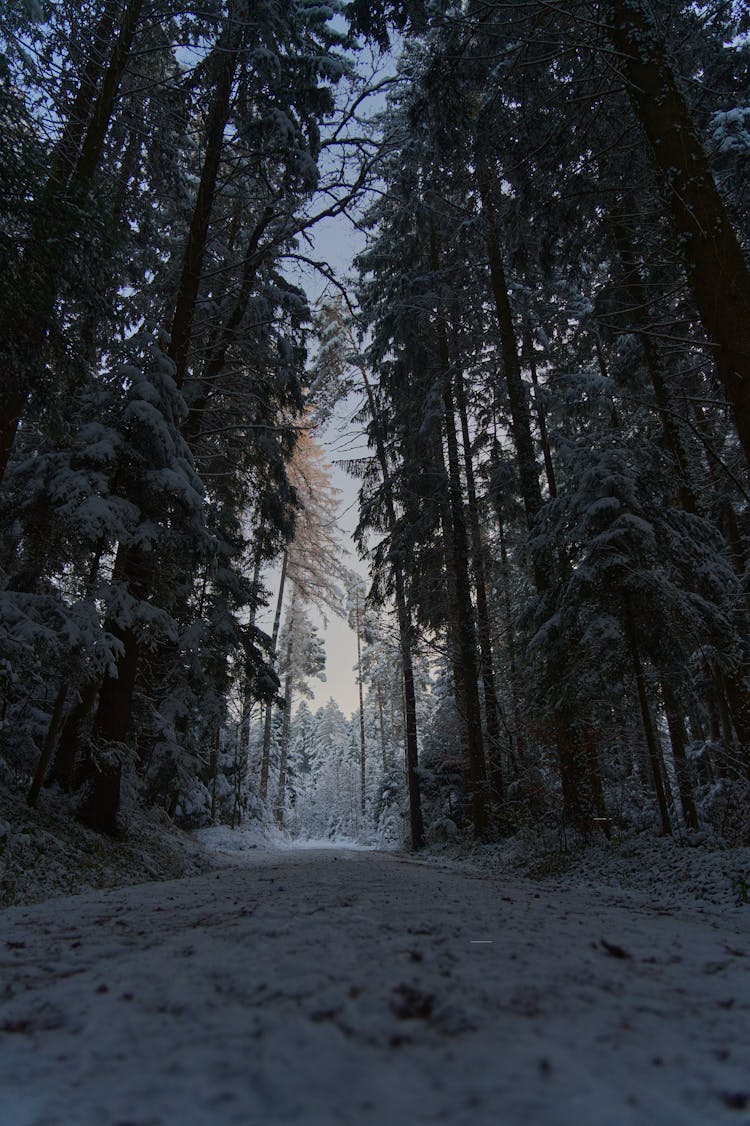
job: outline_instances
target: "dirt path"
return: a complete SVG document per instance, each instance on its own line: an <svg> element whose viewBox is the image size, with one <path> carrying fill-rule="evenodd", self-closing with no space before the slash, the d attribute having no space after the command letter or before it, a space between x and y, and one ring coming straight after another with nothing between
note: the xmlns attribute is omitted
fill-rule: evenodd
<svg viewBox="0 0 750 1126"><path fill-rule="evenodd" d="M750 944L746 914L704 910L662 910L646 901L490 878L374 852L301 852L253 854L246 865L195 878L64 899L0 913L0 1126L246 1126L423 1123L580 1126L684 1126L750 1122Z"/></svg>

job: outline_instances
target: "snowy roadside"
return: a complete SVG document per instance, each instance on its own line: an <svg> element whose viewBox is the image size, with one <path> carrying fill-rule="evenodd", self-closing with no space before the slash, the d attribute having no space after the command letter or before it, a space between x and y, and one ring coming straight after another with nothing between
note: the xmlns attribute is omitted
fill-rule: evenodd
<svg viewBox="0 0 750 1126"><path fill-rule="evenodd" d="M37 809L28 808L24 793L3 780L0 790L0 907L41 902L54 897L196 875L209 870L222 862L221 856L210 852L190 834L177 830L159 811L140 811L132 818L126 840L111 840L87 829L70 816L67 798L58 792L42 791Z"/></svg>
<svg viewBox="0 0 750 1126"><path fill-rule="evenodd" d="M520 837L496 844L447 844L429 846L419 857L420 862L467 868L493 875L507 874L536 881L557 889L584 887L610 893L632 894L662 906L714 906L740 909L750 913L750 847L721 848L709 843L687 844L641 832L567 851L550 847L544 850Z"/></svg>

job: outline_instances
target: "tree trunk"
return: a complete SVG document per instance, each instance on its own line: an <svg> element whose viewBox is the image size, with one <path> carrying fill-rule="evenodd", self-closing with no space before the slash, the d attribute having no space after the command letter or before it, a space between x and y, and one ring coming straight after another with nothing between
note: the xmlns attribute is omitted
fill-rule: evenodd
<svg viewBox="0 0 750 1126"><path fill-rule="evenodd" d="M542 505L542 499L537 462L533 442L528 400L522 376L517 339L513 321L489 174L481 146L477 143L477 177L483 211L492 289L500 335L504 375L510 409L512 434L516 452L522 498L529 529ZM548 576L538 575L536 582L540 589L548 584Z"/></svg>
<svg viewBox="0 0 750 1126"><path fill-rule="evenodd" d="M503 514L498 503L495 507L500 549L500 573L502 588L502 599L503 615L505 619L506 645L508 657L508 674L514 730L515 748L518 759L523 760L525 756L525 749L520 710L520 691L510 588L508 555Z"/></svg>
<svg viewBox="0 0 750 1126"><path fill-rule="evenodd" d="M108 835L116 835L119 830L117 819L119 811L122 750L130 731L133 698L140 653L140 641L133 627L110 621L105 627L121 644L122 652L116 661L115 676L107 674L102 681L92 735L93 750L83 768L82 776L86 791L79 809L79 817L86 825ZM152 586L154 562L150 555L120 543L112 577L126 583L131 597L139 601L146 599Z"/></svg>
<svg viewBox="0 0 750 1126"><path fill-rule="evenodd" d="M279 772L277 791L274 814L278 827L283 827L285 807L288 754L291 720L291 712L293 700L293 673L291 669L292 649L291 638L287 653L288 663L288 670L285 685L284 710L281 738Z"/></svg>
<svg viewBox="0 0 750 1126"><path fill-rule="evenodd" d="M244 29L239 12L241 5L238 0L230 4L220 40L215 51L214 93L208 112L205 136L205 152L197 196L193 211L173 315L167 352L175 364L175 383L182 388L186 374L193 321L204 259L211 212L214 200L225 129L229 118L233 80Z"/></svg>
<svg viewBox="0 0 750 1126"><path fill-rule="evenodd" d="M748 690L747 681L742 668L734 673L722 673L721 678L725 697L739 746L739 766L745 774L750 773L750 694Z"/></svg>
<svg viewBox="0 0 750 1126"><path fill-rule="evenodd" d="M218 330L210 345L200 378L200 390L191 401L188 417L182 429L187 442L199 434L204 414L219 377L225 368L228 352L244 319L254 286L262 256L260 241L264 232L274 215L269 205L265 210L249 237L245 252L242 277L236 299L225 322Z"/></svg>
<svg viewBox="0 0 750 1126"><path fill-rule="evenodd" d="M117 95L131 49L140 18L144 0L129 0L113 48L109 63L103 77L100 91L95 103L88 126L82 142L80 152L71 176L70 185L84 186L93 178L100 161L104 143L111 119Z"/></svg>
<svg viewBox="0 0 750 1126"><path fill-rule="evenodd" d="M418 755L418 740L412 652L412 624L408 606L402 565L395 553L392 557L392 567L395 587L403 681L406 767L409 801L411 848L416 851L424 846L424 827L422 818ZM359 368L367 398L372 420L378 461L382 474L389 525L393 533L397 527L396 510L386 452L377 408L371 386L364 368Z"/></svg>
<svg viewBox="0 0 750 1126"><path fill-rule="evenodd" d="M698 818L693 793L689 766L686 753L686 736L683 718L676 698L670 686L662 679L662 693L675 766L677 780L684 820L687 828L696 831L699 827Z"/></svg>
<svg viewBox="0 0 750 1126"><path fill-rule="evenodd" d="M77 757L81 744L81 733L83 725L93 711L96 703L101 681L96 678L87 682L81 690L79 699L62 726L52 768L52 777L66 793L73 790Z"/></svg>
<svg viewBox="0 0 750 1126"><path fill-rule="evenodd" d="M458 450L452 390L448 381L444 394L444 402L449 465L449 481L456 601L455 618L457 627L458 655L463 681L472 817L475 832L481 835L487 828L486 787L486 768L482 732L481 711L478 689L479 674L476 633L468 570L469 553L459 467Z"/></svg>
<svg viewBox="0 0 750 1126"><path fill-rule="evenodd" d="M584 738L584 743L589 782L596 818L602 826L606 836L610 837L609 819L607 815L605 798L601 772L599 749L594 732L589 732Z"/></svg>
<svg viewBox="0 0 750 1126"><path fill-rule="evenodd" d="M355 590L355 619L357 643L359 715L360 725L360 799L361 813L364 819L366 808L366 746L364 712L361 652L361 638L359 600L359 592Z"/></svg>
<svg viewBox="0 0 750 1126"><path fill-rule="evenodd" d="M260 781L259 788L259 796L264 803L267 799L270 764L270 749L272 729L273 707L273 701L269 700L265 709ZM271 643L271 649L275 656L279 633L288 566L288 551L285 550L282 560L282 567L279 585Z"/></svg>
<svg viewBox="0 0 750 1126"><path fill-rule="evenodd" d="M459 373L456 378L456 398L461 428L467 491L467 509L469 521L476 600L477 631L479 642L481 677L482 677L487 735L487 758L493 801L498 806L504 801L504 785L499 717L496 693L494 669L494 659L488 600L484 548L481 532L465 394L462 377Z"/></svg>
<svg viewBox="0 0 750 1126"><path fill-rule="evenodd" d="M540 399L538 375L532 330L527 320L524 326L524 346L525 360L528 365L534 391L534 403L549 494L553 498L557 496L557 486L548 433L545 413Z"/></svg>
<svg viewBox="0 0 750 1126"><path fill-rule="evenodd" d="M58 289L59 258L50 249L49 221L69 225L70 207L64 207L64 217L60 219L61 194L67 191L79 194L86 190L100 163L105 139L143 5L143 0L128 0L99 93L94 102L90 89L80 89L72 108L75 112L79 99L82 107L92 109L85 135L78 122L69 121L70 133L64 132L58 150L53 156L53 170L38 206L39 217L32 230L26 256L33 272L33 285L28 285L35 298L14 324L13 341L5 343L3 361L7 385L0 410L0 484L3 479L33 382L33 372L38 369ZM93 60L93 51L81 82L87 84L101 73L101 66ZM63 246L67 232L55 232L54 244ZM67 187L63 180L75 159ZM98 30L107 32L106 16ZM78 142L81 150L75 158Z"/></svg>
<svg viewBox="0 0 750 1126"><path fill-rule="evenodd" d="M383 697L382 685L378 684L376 689L379 714L379 721L382 761L383 770L387 770L387 747L384 718Z"/></svg>
<svg viewBox="0 0 750 1126"><path fill-rule="evenodd" d="M111 40L120 4L119 0L107 0L92 36L91 46L78 87L64 126L50 158L50 181L62 186L67 182L75 167L80 153L82 139L92 115L92 110L100 85L105 64L105 54Z"/></svg>
<svg viewBox="0 0 750 1126"><path fill-rule="evenodd" d="M711 171L690 110L679 89L653 16L644 0L610 0L607 30L627 82L630 101L647 138L665 202L678 237L677 245L685 265L692 294L708 338L714 345L718 373L733 411L738 434L747 459L750 463L750 270Z"/></svg>
<svg viewBox="0 0 750 1126"><path fill-rule="evenodd" d="M645 678L632 612L626 598L625 605L625 619L626 633L630 650L642 721L657 802L660 815L663 835L673 835L670 823L660 750L649 707Z"/></svg>
<svg viewBox="0 0 750 1126"><path fill-rule="evenodd" d="M84 793L78 812L81 821L98 832L112 836L118 835L118 817L120 806L120 786L122 770L122 751L130 726L132 703L139 653L138 642L133 630L112 626L109 631L124 645L124 653L117 663L117 677L106 677L102 685L93 733L94 753L90 758L85 773Z"/></svg>
<svg viewBox="0 0 750 1126"><path fill-rule="evenodd" d="M211 804L210 815L212 824L216 823L217 786L218 770L218 737L217 741L212 745L210 753L209 771L211 782Z"/></svg>
<svg viewBox="0 0 750 1126"><path fill-rule="evenodd" d="M27 797L27 804L32 807L36 806L46 773L53 755L57 741L58 735L62 725L65 702L70 688L70 675L64 675L58 690L44 745Z"/></svg>
<svg viewBox="0 0 750 1126"><path fill-rule="evenodd" d="M444 383L443 399L445 432L448 455L448 475L454 595L455 601L454 619L456 627L457 654L463 688L472 817L475 833L482 834L487 828L486 787L486 768L482 732L481 711L478 689L479 676L475 624L468 570L469 551L461 481L449 352L443 311L438 307L437 332L438 351ZM432 226L430 231L431 267L436 278L439 267L439 255L435 230Z"/></svg>
<svg viewBox="0 0 750 1126"><path fill-rule="evenodd" d="M678 493L681 507L687 512L696 513L698 509L688 458L682 434L672 404L658 343L648 331L648 302L644 283L636 256L627 230L622 223L616 222L613 228L614 237L625 275L625 289L628 300L629 312L635 326L651 381L664 437L665 443L675 463L679 477Z"/></svg>

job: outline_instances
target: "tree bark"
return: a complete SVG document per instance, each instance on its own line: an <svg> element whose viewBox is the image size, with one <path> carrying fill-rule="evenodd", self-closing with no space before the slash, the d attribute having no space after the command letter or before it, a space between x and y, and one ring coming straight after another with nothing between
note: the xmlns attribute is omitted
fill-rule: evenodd
<svg viewBox="0 0 750 1126"><path fill-rule="evenodd" d="M244 30L239 10L242 6L239 0L234 0L230 7L215 54L214 92L208 113L205 136L205 151L198 191L193 211L172 320L167 352L175 364L175 383L182 388L186 374L193 321L205 254L210 218L214 200L223 144L224 132L229 118L232 88L239 50Z"/></svg>
<svg viewBox="0 0 750 1126"><path fill-rule="evenodd" d="M235 339L247 311L261 259L260 240L274 214L271 208L267 207L250 235L245 251L242 276L238 292L226 321L219 329L208 350L208 354L201 375L199 392L191 402L188 417L183 428L184 436L188 442L200 432L202 417L213 393L217 381L225 367L230 346Z"/></svg>
<svg viewBox="0 0 750 1126"><path fill-rule="evenodd" d="M383 698L382 684L378 684L376 688L379 713L379 721L382 761L383 770L385 771L388 765L387 756L387 748L384 717Z"/></svg>
<svg viewBox="0 0 750 1126"><path fill-rule="evenodd" d="M355 590L355 619L357 643L358 677L359 714L360 728L360 799L361 813L364 819L366 808L366 746L364 712L361 649L361 632L360 625L359 592Z"/></svg>
<svg viewBox="0 0 750 1126"><path fill-rule="evenodd" d="M456 628L457 655L462 681L472 815L475 834L483 834L487 826L486 768L478 687L479 676L475 622L468 570L469 550L461 480L450 360L444 310L439 305L436 328L438 349L443 385L444 426L448 456L448 485L450 508L451 559L453 568L454 619ZM435 227L430 225L430 253L433 276L437 279L439 267L439 252Z"/></svg>
<svg viewBox="0 0 750 1126"><path fill-rule="evenodd" d="M90 120L82 141L79 155L71 175L70 186L84 186L92 179L99 164L119 88L131 50L145 0L128 0L107 68L103 76L101 88L93 108Z"/></svg>
<svg viewBox="0 0 750 1126"><path fill-rule="evenodd" d="M698 817L694 799L689 766L686 753L686 736L683 718L676 698L670 686L662 679L662 695L670 738L684 820L688 829L695 831L699 828Z"/></svg>
<svg viewBox="0 0 750 1126"><path fill-rule="evenodd" d="M288 669L285 685L284 709L281 738L279 772L277 791L274 813L276 821L279 827L283 827L285 808L288 755L293 697L293 672L291 667L292 657L292 641L290 637L287 653L287 665Z"/></svg>
<svg viewBox="0 0 750 1126"><path fill-rule="evenodd" d="M71 117L53 159L53 169L38 207L38 218L32 230L26 257L32 265L33 283L28 289L35 297L13 326L12 340L5 344L3 361L7 383L0 413L0 485L4 477L24 410L34 383L33 372L38 368L58 290L59 259L49 250L49 219L68 228L70 209L66 202L64 217L60 218L61 203L67 194L85 192L100 163L107 131L113 114L116 98L143 7L143 0L128 0L98 95L94 98L89 84L103 72L92 51L72 112L90 109L91 115L85 132ZM98 27L100 32L112 31L105 16ZM55 241L60 246L64 243L63 232L56 232Z"/></svg>
<svg viewBox="0 0 750 1126"><path fill-rule="evenodd" d="M412 636L413 628L407 600L403 569L400 559L395 552L390 556L395 588L403 682L406 765L409 805L411 848L416 851L424 846L424 827L421 808L418 753L418 739L412 651ZM392 533L397 529L395 502L385 446L376 403L366 371L363 367L359 369L371 414L377 459L381 470L389 525Z"/></svg>
<svg viewBox="0 0 750 1126"><path fill-rule="evenodd" d="M87 127L104 71L106 54L112 35L120 6L120 0L106 0L92 37L91 44L79 85L67 116L65 125L55 146L50 159L50 181L62 186L66 183L75 167L81 148L81 143Z"/></svg>
<svg viewBox="0 0 750 1126"><path fill-rule="evenodd" d="M632 661L633 671L639 702L644 733L661 822L663 835L672 836L672 830L669 816L660 750L654 728L649 705L644 671L637 639L635 624L629 602L625 600L625 621L626 633Z"/></svg>
<svg viewBox="0 0 750 1126"><path fill-rule="evenodd" d="M97 678L88 681L80 691L79 699L63 723L56 749L52 770L52 777L66 793L73 789L77 757L80 749L82 726L92 713L95 707L101 681Z"/></svg>
<svg viewBox="0 0 750 1126"><path fill-rule="evenodd" d="M263 739L261 759L261 770L259 788L259 796L264 803L267 799L270 764L270 751L273 711L274 704L269 699L265 709ZM279 633L288 566L288 550L285 550L283 556L271 642L271 650L275 656Z"/></svg>
<svg viewBox="0 0 750 1126"><path fill-rule="evenodd" d="M105 627L122 645L122 653L117 659L115 675L105 675L101 686L92 735L93 750L83 767L82 774L85 790L78 814L81 820L95 830L111 836L117 835L122 765L121 753L130 731L133 698L140 653L140 643L136 630L130 625L125 626L110 620ZM152 585L154 562L150 555L120 543L112 578L125 582L131 597L139 601L147 598Z"/></svg>
<svg viewBox="0 0 750 1126"><path fill-rule="evenodd" d="M542 505L542 499L537 462L534 449L528 400L522 376L518 345L512 314L489 173L481 147L477 144L477 177L483 212L492 291L500 334L503 369L511 417L511 429L516 452L522 498L529 529ZM536 584L540 589L548 583L547 577L539 575Z"/></svg>
<svg viewBox="0 0 750 1126"><path fill-rule="evenodd" d="M487 589L484 546L482 540L465 394L461 373L456 376L456 399L461 429L466 481L467 501L476 602L476 613L487 735L487 761L493 800L498 807L504 800L504 783L500 726L495 684L493 647Z"/></svg>
<svg viewBox="0 0 750 1126"><path fill-rule="evenodd" d="M57 741L58 735L62 725L65 702L70 688L70 677L65 675L59 687L44 744L27 797L27 804L35 808Z"/></svg>
<svg viewBox="0 0 750 1126"><path fill-rule="evenodd" d="M616 222L613 228L614 239L624 272L624 282L631 316L638 336L652 385L666 446L671 454L679 475L678 495L681 507L687 512L696 513L698 509L688 458L683 438L672 404L658 343L648 331L648 302L644 283L628 231L622 223Z"/></svg>
<svg viewBox="0 0 750 1126"><path fill-rule="evenodd" d="M458 654L463 677L469 772L470 772L472 816L475 832L481 835L487 828L486 787L486 767L482 734L481 711L478 690L479 670L477 660L476 632L468 572L469 552L461 484L452 389L448 377L444 394L444 403L449 465L449 478L455 571L456 605L455 615L458 633Z"/></svg>
<svg viewBox="0 0 750 1126"><path fill-rule="evenodd" d="M644 0L611 0L608 10L608 35L621 64L633 110L645 133L669 216L679 237L677 244L685 265L692 295L708 338L714 344L718 374L733 410L737 431L746 459L750 463L750 271L721 195L718 190L687 102L680 90L651 11Z"/></svg>
<svg viewBox="0 0 750 1126"><path fill-rule="evenodd" d="M524 326L523 343L526 362L528 366L534 390L534 404L549 494L553 498L557 496L557 486L548 433L545 413L540 398L537 364L532 330L527 320Z"/></svg>

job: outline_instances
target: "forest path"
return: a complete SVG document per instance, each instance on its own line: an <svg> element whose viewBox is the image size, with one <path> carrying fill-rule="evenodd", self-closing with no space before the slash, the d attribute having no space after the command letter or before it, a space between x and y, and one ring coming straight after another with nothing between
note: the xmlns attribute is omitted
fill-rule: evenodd
<svg viewBox="0 0 750 1126"><path fill-rule="evenodd" d="M750 1121L750 942L745 911L662 909L638 898L501 878L381 853L303 851L251 853L244 864L192 879L93 893L5 911L0 917L0 1125L10 1126L246 1126L422 1123L579 1126L681 1126Z"/></svg>

